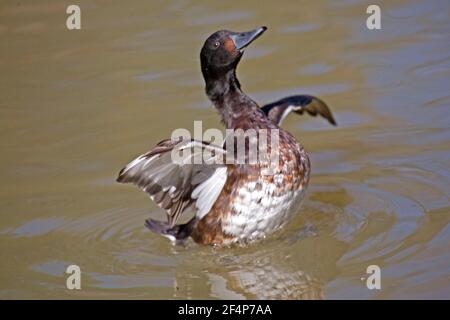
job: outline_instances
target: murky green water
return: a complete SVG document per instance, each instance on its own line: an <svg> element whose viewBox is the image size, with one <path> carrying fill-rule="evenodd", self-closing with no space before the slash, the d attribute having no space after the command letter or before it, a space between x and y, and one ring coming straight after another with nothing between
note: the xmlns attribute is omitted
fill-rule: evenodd
<svg viewBox="0 0 450 320"><path fill-rule="evenodd" d="M365 26L367 1L292 1L284 3L251 1L241 2L142 1L124 2L78 1L82 11L82 31L68 31L65 26L67 1L4 0L0 5L0 206L0 298L295 298L450 298L450 5L448 1L378 1L382 10L382 31L369 31ZM328 102L335 114L340 127L332 128L322 120L292 115L282 125L300 139L312 156L313 170L309 193L295 220L283 233L247 248L217 249L192 245L186 248L172 247L167 240L148 231L142 224L147 217L163 218L165 214L135 187L115 183L116 174L128 161L170 135L174 128L192 128L194 120L204 120L204 127L220 127L219 118L204 96L198 56L205 37L219 29L245 30L265 24L270 30L248 49L238 71L244 90L262 104L293 93L314 93ZM82 271L82 291L68 291L65 286L65 267L77 263ZM361 277L367 277L366 268L373 263L382 269L382 290L368 290Z"/></svg>

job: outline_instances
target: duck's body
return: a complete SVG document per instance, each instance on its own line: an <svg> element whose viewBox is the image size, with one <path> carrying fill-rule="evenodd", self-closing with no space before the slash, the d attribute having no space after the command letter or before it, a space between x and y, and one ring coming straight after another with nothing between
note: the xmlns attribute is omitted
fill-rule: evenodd
<svg viewBox="0 0 450 320"><path fill-rule="evenodd" d="M314 115L319 113L334 123L332 116L325 104L313 97L301 100L298 95L261 108L253 100L243 93L235 74L236 67L242 55L242 49L264 32L267 28L263 27L247 33L235 33L227 31L220 31L214 34L206 41L201 54L202 70L206 85L206 93L220 114L227 129L256 130L276 131L278 135L278 148L272 151L270 145L268 152L276 152L278 162L262 161L253 164L248 161L249 145L245 145L246 150L245 163L189 165L179 165L170 160L169 154L175 151L196 148L199 154L205 151L214 151L214 158L236 153L236 140L231 152L228 145L214 146L204 142L191 140L164 140L148 153L139 157L124 168L119 175L118 182L133 182L147 192L156 203L167 211L169 220L165 223L149 219L146 224L152 230L168 237L178 243L189 237L202 244L228 245L235 243L246 243L263 238L279 229L287 223L295 212L304 196L310 175L310 160L304 149L293 136L278 126L287 113L292 109L300 112L305 111ZM182 225L175 225L177 219L189 206L195 206L196 215L187 223ZM195 150L184 159L184 163L198 155ZM260 135L256 135L256 140L260 139Z"/></svg>
<svg viewBox="0 0 450 320"><path fill-rule="evenodd" d="M283 226L289 219L303 198L309 178L310 166L308 155L294 137L276 125L254 104L254 110L240 114L233 112L234 117L229 121L225 115L227 129L241 129L246 132L252 129L256 131L261 129L274 130L279 130L279 147L276 151L280 160L276 163L265 163L238 165L228 165L227 170L227 178L221 193L208 214L198 222L197 226L192 235L196 242L205 243L230 243L237 242L244 243L263 238ZM252 108L249 103L244 106L237 106L245 110ZM271 168L271 175L263 174ZM213 233L208 231L216 229Z"/></svg>
<svg viewBox="0 0 450 320"><path fill-rule="evenodd" d="M222 191L210 211L198 223L192 234L192 238L198 243L209 244L229 244L237 242L243 244L263 238L284 226L291 218L303 198L309 179L310 166L308 156L298 143L289 138L281 140L280 165L271 168L275 170L273 175L265 175L261 172L264 168L257 166L228 166L226 182Z"/></svg>

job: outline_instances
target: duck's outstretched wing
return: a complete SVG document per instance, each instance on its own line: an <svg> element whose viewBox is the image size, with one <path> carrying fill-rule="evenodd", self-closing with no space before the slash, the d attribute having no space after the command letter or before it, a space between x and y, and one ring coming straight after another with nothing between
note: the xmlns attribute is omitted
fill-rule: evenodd
<svg viewBox="0 0 450 320"><path fill-rule="evenodd" d="M329 108L323 101L316 97L308 95L294 95L279 100L263 106L262 109L271 120L279 126L286 116L292 111L299 114L303 114L305 111L312 116L320 115L329 121L332 125L336 125L336 122Z"/></svg>
<svg viewBox="0 0 450 320"><path fill-rule="evenodd" d="M227 176L227 168L222 161L226 151L221 147L194 140L181 140L175 141L168 139L160 142L151 150L132 161L120 171L117 181L123 183L133 183L147 193L158 206L166 210L168 218L168 228L173 227L179 217L190 205L195 204L196 210L196 217L200 219L209 212L224 186Z"/></svg>

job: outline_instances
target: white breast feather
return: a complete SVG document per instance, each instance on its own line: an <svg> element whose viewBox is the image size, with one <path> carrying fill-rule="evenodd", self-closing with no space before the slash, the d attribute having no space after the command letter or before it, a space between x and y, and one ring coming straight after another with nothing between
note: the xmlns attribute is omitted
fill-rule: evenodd
<svg viewBox="0 0 450 320"><path fill-rule="evenodd" d="M277 188L276 183L269 183L265 181L260 181L256 182L250 182L239 190L239 195L233 202L233 214L223 222L224 231L228 234L235 236L244 241L253 240L264 237L285 224L295 211L304 195L304 189L302 188L295 191L287 192L277 196L274 194ZM262 185L259 191L255 187L257 183Z"/></svg>

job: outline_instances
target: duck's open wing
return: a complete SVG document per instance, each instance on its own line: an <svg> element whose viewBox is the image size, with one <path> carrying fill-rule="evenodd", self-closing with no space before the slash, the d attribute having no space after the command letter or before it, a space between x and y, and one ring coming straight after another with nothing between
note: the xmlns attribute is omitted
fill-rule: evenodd
<svg viewBox="0 0 450 320"><path fill-rule="evenodd" d="M269 104L263 106L262 109L271 120L275 123L279 125L290 112L293 111L299 114L303 114L305 111L312 116L320 115L321 116L328 120L331 124L336 125L336 122L329 108L323 101L316 97L308 95L294 95L279 100Z"/></svg>
<svg viewBox="0 0 450 320"><path fill-rule="evenodd" d="M219 195L225 183L227 176L227 167L223 164L223 159L226 152L223 148L194 140L181 140L175 141L168 139L160 142L151 150L135 159L120 171L117 181L124 183L131 182L147 193L156 204L167 211L169 225L173 227L181 213L185 211L191 204L195 204L197 217L201 219L209 211Z"/></svg>

